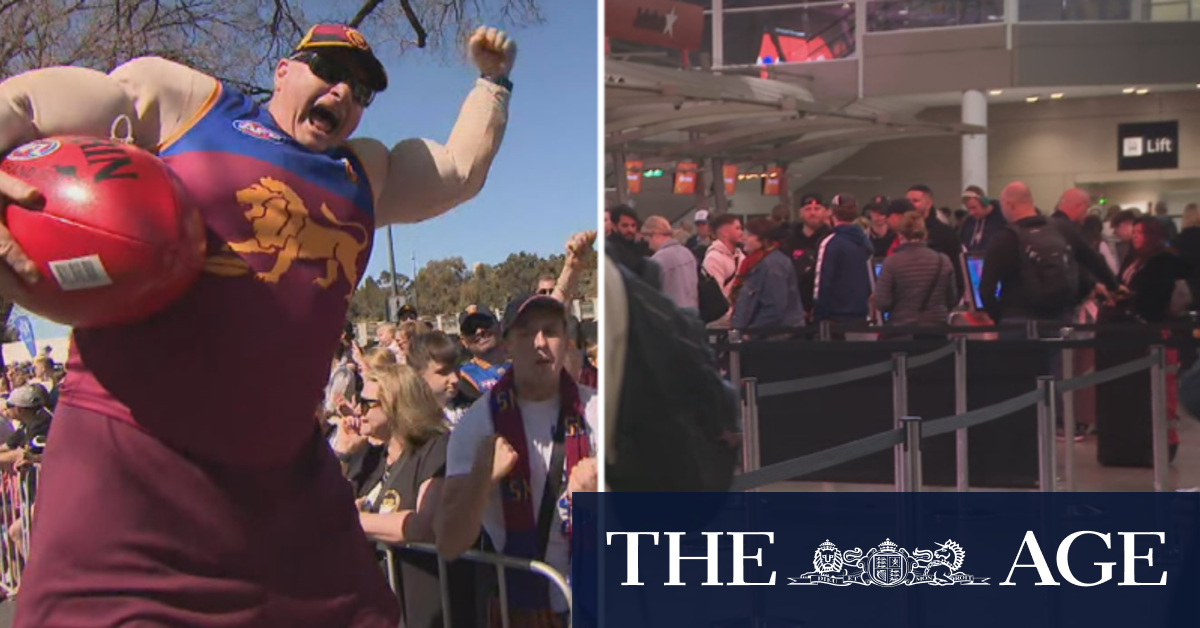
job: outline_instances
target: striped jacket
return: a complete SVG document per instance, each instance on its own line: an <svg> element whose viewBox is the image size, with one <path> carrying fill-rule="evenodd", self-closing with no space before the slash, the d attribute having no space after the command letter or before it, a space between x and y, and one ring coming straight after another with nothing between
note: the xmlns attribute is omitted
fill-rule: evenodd
<svg viewBox="0 0 1200 628"><path fill-rule="evenodd" d="M876 286L875 295L875 305L877 309L890 315L888 323L894 325L943 325L948 322L949 312L958 302L958 292L953 284L956 276L950 258L922 243L904 243L884 261ZM923 312L921 306L931 288L934 289Z"/></svg>

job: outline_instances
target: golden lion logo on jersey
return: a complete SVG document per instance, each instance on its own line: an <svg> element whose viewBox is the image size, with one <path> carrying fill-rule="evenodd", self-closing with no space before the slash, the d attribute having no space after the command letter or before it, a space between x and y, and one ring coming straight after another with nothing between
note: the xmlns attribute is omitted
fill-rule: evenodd
<svg viewBox="0 0 1200 628"><path fill-rule="evenodd" d="M297 260L313 260L326 262L326 275L315 280L314 284L327 289L336 282L340 272L346 277L352 291L357 284L357 257L368 246L369 234L366 228L358 224L339 221L325 203L321 204L321 213L334 227L318 224L311 219L309 210L299 195L286 184L271 178L261 178L259 182L236 193L237 202L250 208L244 215L251 224L254 234L253 239L229 244L229 249L240 254L271 254L276 256L276 262L270 271L257 273L257 279L269 283L277 283ZM363 234L361 241L341 228L351 228Z"/></svg>

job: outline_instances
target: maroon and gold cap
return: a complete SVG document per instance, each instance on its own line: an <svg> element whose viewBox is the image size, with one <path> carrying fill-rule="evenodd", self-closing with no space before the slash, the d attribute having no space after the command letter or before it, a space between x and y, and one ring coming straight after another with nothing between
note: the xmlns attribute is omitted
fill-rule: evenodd
<svg viewBox="0 0 1200 628"><path fill-rule="evenodd" d="M388 81L385 69L370 47L365 38L358 30L341 24L318 24L311 27L295 48L295 52L308 51L319 52L323 50L338 49L347 50L355 54L362 64L362 68L366 71L368 87L377 92L385 91Z"/></svg>

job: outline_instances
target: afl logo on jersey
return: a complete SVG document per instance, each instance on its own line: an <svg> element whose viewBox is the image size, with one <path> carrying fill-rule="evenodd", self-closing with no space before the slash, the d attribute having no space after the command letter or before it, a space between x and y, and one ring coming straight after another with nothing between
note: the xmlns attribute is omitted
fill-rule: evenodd
<svg viewBox="0 0 1200 628"><path fill-rule="evenodd" d="M58 140L44 139L34 141L23 145L15 149L8 154L7 159L14 161L30 161L45 157L52 154L62 146Z"/></svg>
<svg viewBox="0 0 1200 628"><path fill-rule="evenodd" d="M285 138L280 134L255 121L245 120L238 120L233 123L234 128L243 134L260 139L277 142L282 142Z"/></svg>

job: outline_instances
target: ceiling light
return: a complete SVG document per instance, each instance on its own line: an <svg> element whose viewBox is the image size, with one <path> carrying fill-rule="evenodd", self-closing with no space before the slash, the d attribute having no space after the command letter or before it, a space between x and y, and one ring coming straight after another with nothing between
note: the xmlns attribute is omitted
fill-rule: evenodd
<svg viewBox="0 0 1200 628"><path fill-rule="evenodd" d="M991 90L990 89L989 94L993 96L998 96L1002 94L1002 90L996 89L998 90ZM1200 88L1200 85L1197 85L1198 88Z"/></svg>
<svg viewBox="0 0 1200 628"><path fill-rule="evenodd" d="M1029 103L1035 103L1039 101L1039 97L1035 96L1031 96L1026 98L1026 102Z"/></svg>
<svg viewBox="0 0 1200 628"><path fill-rule="evenodd" d="M1131 94L1135 93L1136 89L1137 88L1129 87L1131 88L1126 88L1122 90L1124 94Z"/></svg>
<svg viewBox="0 0 1200 628"><path fill-rule="evenodd" d="M1136 90L1136 94L1139 95L1143 95L1148 94L1150 90L1146 88L1143 88Z"/></svg>
<svg viewBox="0 0 1200 628"><path fill-rule="evenodd" d="M1065 96L1064 95L1063 93L1055 93L1050 95L1051 99L1061 99Z"/></svg>

